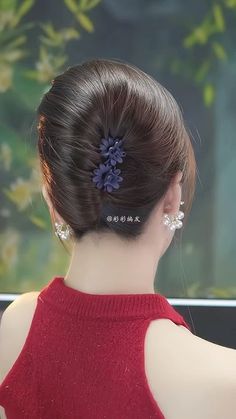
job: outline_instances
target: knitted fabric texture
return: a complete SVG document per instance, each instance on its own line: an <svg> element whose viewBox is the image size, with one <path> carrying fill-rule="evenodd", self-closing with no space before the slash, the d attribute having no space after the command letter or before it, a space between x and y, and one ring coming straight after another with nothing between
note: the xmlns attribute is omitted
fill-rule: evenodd
<svg viewBox="0 0 236 419"><path fill-rule="evenodd" d="M151 320L161 318L171 319L176 324L185 326L191 331L190 327L179 313L174 309L162 294L110 294L101 295L84 293L67 286L63 277L56 276L40 291L30 329L22 350L17 359L0 386L0 405L4 407L8 419L165 419L149 388L144 369L144 341L146 332Z"/></svg>

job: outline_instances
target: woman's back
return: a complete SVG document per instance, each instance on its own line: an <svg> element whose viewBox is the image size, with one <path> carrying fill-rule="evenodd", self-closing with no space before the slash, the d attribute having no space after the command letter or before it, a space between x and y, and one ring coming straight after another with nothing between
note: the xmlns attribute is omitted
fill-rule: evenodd
<svg viewBox="0 0 236 419"><path fill-rule="evenodd" d="M6 408L10 418L77 418L132 418L201 419L233 418L232 392L236 391L235 384L236 355L234 350L218 346L194 336L189 330L183 318L171 307L162 295L104 296L90 296L64 286L61 278L57 279L39 295L36 317L31 310L33 323L22 352L0 388L0 400ZM9 330L8 340L11 341L14 330ZM20 320L30 324L29 318ZM228 397L231 405L226 402Z"/></svg>

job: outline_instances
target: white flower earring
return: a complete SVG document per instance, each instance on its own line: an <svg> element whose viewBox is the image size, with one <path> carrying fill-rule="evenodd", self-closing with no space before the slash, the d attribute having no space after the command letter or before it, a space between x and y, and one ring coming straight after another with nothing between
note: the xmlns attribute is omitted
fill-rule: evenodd
<svg viewBox="0 0 236 419"><path fill-rule="evenodd" d="M163 217L163 224L167 226L171 231L174 231L175 229L179 229L183 226L183 222L181 221L184 217L184 212L179 210L177 215L170 215L165 213ZM182 201L181 200L180 205L182 205L185 203Z"/></svg>
<svg viewBox="0 0 236 419"><path fill-rule="evenodd" d="M67 240L72 232L72 231L69 225L65 223L61 223L55 222L55 230L56 228L55 234L63 240Z"/></svg>

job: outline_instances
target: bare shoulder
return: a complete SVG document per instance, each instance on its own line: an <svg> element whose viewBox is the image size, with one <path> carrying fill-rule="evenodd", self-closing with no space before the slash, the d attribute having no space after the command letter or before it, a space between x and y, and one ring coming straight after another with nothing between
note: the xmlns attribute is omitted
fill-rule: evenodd
<svg viewBox="0 0 236 419"><path fill-rule="evenodd" d="M145 370L150 389L161 410L167 419L209 419L236 418L236 350L218 345L194 335L186 328L175 324L167 319L159 319L151 322L148 328L145 339Z"/></svg>
<svg viewBox="0 0 236 419"><path fill-rule="evenodd" d="M30 328L37 303L37 298L40 292L29 292L22 294L18 297L6 308L1 317L0 330L0 385L18 357L23 347ZM5 410L0 405L0 419L6 419Z"/></svg>
<svg viewBox="0 0 236 419"><path fill-rule="evenodd" d="M0 326L0 383L1 383L11 368L18 357L24 344L29 331L37 303L37 298L40 292L29 292L19 295L5 310L2 316Z"/></svg>

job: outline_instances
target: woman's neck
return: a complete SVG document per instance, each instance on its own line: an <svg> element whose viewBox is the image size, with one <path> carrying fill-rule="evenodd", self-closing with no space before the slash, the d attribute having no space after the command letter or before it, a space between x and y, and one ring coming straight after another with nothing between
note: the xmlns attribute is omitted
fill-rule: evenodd
<svg viewBox="0 0 236 419"><path fill-rule="evenodd" d="M142 239L131 242L127 242L114 235L108 235L100 238L94 234L88 234L78 242L74 242L73 252L68 270L64 278L66 285L70 286L83 292L94 294L116 294L155 293L154 288L154 284L155 276L159 259L157 252L153 247Z"/></svg>

